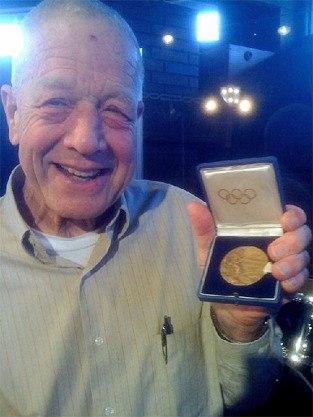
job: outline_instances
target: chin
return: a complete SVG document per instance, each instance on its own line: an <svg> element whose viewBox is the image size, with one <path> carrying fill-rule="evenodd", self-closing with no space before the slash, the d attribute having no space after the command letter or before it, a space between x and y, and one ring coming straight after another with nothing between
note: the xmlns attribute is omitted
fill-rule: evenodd
<svg viewBox="0 0 313 417"><path fill-rule="evenodd" d="M60 217L69 219L78 220L91 220L96 218L102 215L111 205L106 203L100 204L95 204L89 200L88 203L81 201L77 202L74 204L56 208L55 212L56 211Z"/></svg>

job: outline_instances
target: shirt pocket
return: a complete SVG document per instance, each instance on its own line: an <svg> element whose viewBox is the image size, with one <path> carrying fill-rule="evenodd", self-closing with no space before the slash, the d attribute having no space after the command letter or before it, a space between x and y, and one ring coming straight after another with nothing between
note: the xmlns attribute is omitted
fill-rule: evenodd
<svg viewBox="0 0 313 417"><path fill-rule="evenodd" d="M207 416L208 390L204 356L200 328L200 319L199 321L187 327L182 330L176 331L166 336L167 352L167 364L165 360L162 347L162 338L161 333L155 336L155 341L152 353L152 359L154 371L155 381L157 385L156 394L156 400L160 411L159 415L189 417Z"/></svg>

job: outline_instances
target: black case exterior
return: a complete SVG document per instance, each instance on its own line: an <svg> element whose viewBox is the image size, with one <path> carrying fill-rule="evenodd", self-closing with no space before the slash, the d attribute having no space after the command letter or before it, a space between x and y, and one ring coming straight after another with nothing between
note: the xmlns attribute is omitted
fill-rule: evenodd
<svg viewBox="0 0 313 417"><path fill-rule="evenodd" d="M278 163L275 157L264 157L266 158L243 159L202 164L197 167L199 177L208 206L214 218L216 235L211 246L203 276L199 288L198 297L203 301L207 301L265 306L273 309L280 304L282 292L280 283L268 272L258 281L249 285L234 285L226 281L220 274L220 264L222 259L230 250L242 246L254 246L266 252L269 243L283 234L279 219L285 208L285 203ZM270 212L265 212L268 205ZM260 216L257 214L260 209Z"/></svg>

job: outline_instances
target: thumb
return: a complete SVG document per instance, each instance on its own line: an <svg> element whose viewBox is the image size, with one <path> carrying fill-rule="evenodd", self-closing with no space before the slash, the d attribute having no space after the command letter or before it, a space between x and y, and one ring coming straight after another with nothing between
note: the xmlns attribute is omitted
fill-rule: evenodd
<svg viewBox="0 0 313 417"><path fill-rule="evenodd" d="M210 246L215 234L214 222L211 214L205 204L198 202L193 202L188 205L188 211L192 226L193 233L195 240L197 248L198 256L198 261L201 273L204 268Z"/></svg>

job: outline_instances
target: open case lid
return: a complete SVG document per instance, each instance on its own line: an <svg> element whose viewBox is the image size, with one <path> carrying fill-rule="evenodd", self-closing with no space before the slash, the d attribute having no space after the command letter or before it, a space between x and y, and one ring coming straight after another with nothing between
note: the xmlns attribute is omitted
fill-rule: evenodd
<svg viewBox="0 0 313 417"><path fill-rule="evenodd" d="M198 171L215 223L218 235L243 234L277 235L282 233L280 220L285 204L282 191L281 180L276 157L267 157L255 159L244 159L203 164L198 166Z"/></svg>

